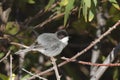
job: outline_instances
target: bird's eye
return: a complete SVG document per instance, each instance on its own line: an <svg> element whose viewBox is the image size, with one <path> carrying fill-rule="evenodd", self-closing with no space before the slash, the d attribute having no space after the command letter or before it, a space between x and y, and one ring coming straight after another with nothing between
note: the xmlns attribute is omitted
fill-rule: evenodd
<svg viewBox="0 0 120 80"><path fill-rule="evenodd" d="M58 38L61 39L65 37L64 35L59 35Z"/></svg>

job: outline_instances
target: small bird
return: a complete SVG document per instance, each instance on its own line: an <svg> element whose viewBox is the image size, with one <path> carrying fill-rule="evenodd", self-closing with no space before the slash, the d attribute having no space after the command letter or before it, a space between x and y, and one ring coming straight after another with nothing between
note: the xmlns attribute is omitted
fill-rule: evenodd
<svg viewBox="0 0 120 80"><path fill-rule="evenodd" d="M15 54L25 54L30 51L36 51L40 52L45 55L49 57L51 57L59 55L66 46L67 46L69 39L68 33L64 30L60 30L54 33L43 33L37 37L36 41L28 48L17 51Z"/></svg>

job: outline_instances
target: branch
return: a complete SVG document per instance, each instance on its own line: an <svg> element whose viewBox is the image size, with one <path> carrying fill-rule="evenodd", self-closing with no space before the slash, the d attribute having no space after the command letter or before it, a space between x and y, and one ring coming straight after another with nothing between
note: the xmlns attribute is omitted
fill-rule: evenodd
<svg viewBox="0 0 120 80"><path fill-rule="evenodd" d="M12 42L9 44L15 45L20 47L29 48L28 46L18 43L14 42Z"/></svg>
<svg viewBox="0 0 120 80"><path fill-rule="evenodd" d="M9 50L5 56L5 58L4 56L1 60L0 58L0 62L1 62L7 58L11 51Z"/></svg>
<svg viewBox="0 0 120 80"><path fill-rule="evenodd" d="M12 71L12 55L10 55L10 80L13 80Z"/></svg>
<svg viewBox="0 0 120 80"><path fill-rule="evenodd" d="M51 59L55 73L57 80L61 80L60 79L61 76L60 76L57 68L56 59L53 57L51 57Z"/></svg>
<svg viewBox="0 0 120 80"><path fill-rule="evenodd" d="M105 64L101 63L93 63L84 61L80 61L74 60L68 61L71 59L63 57L61 59L71 62L74 62L79 63L84 65L97 66L108 66L109 67L120 66L120 63L112 63L114 64L110 63L106 63L108 64L104 63Z"/></svg>
<svg viewBox="0 0 120 80"><path fill-rule="evenodd" d="M51 18L51 17L47 19L41 23L35 26L34 29L40 27L42 27L46 24L52 21L53 20L58 19L56 18L61 17L65 14L63 13L56 15Z"/></svg>
<svg viewBox="0 0 120 80"><path fill-rule="evenodd" d="M22 68L23 71L33 76L33 75L39 78L39 79L46 80L47 80L47 79L34 74L29 71L25 70L27 69Z"/></svg>

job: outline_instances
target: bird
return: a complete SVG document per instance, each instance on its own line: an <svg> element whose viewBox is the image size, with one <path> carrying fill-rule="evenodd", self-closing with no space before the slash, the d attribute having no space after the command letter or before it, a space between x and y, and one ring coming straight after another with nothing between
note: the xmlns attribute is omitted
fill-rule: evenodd
<svg viewBox="0 0 120 80"><path fill-rule="evenodd" d="M66 30L58 30L57 32L53 33L43 33L38 36L34 43L27 48L26 49L22 49L16 52L15 54L20 54L18 55L22 54L25 54L30 51L37 51L41 53L46 56L51 57L53 57L59 55L62 51L68 44L69 38L68 34Z"/></svg>

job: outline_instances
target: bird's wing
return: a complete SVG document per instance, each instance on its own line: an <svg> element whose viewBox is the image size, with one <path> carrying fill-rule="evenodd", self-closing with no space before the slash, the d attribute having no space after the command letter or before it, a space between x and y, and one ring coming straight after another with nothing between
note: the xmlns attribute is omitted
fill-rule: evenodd
<svg viewBox="0 0 120 80"><path fill-rule="evenodd" d="M47 48L49 48L56 44L58 42L59 42L58 38L53 34L46 34L48 33L44 34L38 37L37 41L38 43L39 44L44 47Z"/></svg>

